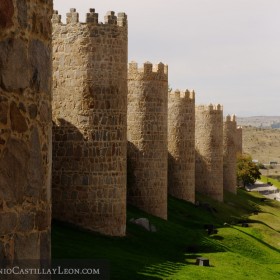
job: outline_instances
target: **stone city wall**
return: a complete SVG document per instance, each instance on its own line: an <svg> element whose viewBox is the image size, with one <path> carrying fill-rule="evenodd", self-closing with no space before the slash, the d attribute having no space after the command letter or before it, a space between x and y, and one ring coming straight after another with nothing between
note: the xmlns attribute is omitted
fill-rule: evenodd
<svg viewBox="0 0 280 280"><path fill-rule="evenodd" d="M195 116L195 143L196 153L195 178L196 190L219 201L223 201L223 108L219 105L216 106L211 105L207 106L197 106Z"/></svg>
<svg viewBox="0 0 280 280"><path fill-rule="evenodd" d="M194 91L188 92L190 91L180 92L179 90L169 93L168 100L168 176L168 193L177 198L185 200L194 203L195 201L195 95Z"/></svg>
<svg viewBox="0 0 280 280"><path fill-rule="evenodd" d="M125 235L126 227L126 189L127 117L127 19L125 13L119 13L117 17L114 12L108 12L103 23L98 23L98 15L93 9L86 15L86 23L79 22L79 15L74 8L67 15L67 23L63 24L57 12L53 15L53 118L54 125L53 132L53 215L55 219L72 223L83 228L109 235L120 236Z"/></svg>
<svg viewBox="0 0 280 280"><path fill-rule="evenodd" d="M235 115L232 116L232 117L228 115L224 123L223 136L224 141L223 148L224 149L223 154L223 180L224 190L226 190L235 194L236 194L237 179L236 174L237 165L236 154L237 153L236 148L236 122Z"/></svg>
<svg viewBox="0 0 280 280"><path fill-rule="evenodd" d="M74 8L67 15L66 24L62 23L58 11L53 14L51 27L52 1L48 0L0 0L0 211L0 260L35 259L50 259L51 192L50 187L52 178L53 206L53 218L108 235L123 236L126 230L126 201L153 215L167 219L167 197L168 149L169 153L169 193L177 197L194 203L194 183L197 190L219 201L223 201L223 111L221 106L198 106L194 112L194 93L170 93L168 106L168 71L166 65L145 63L143 69L138 69L137 63L131 63L127 72L128 38L126 14L110 12L106 14L104 23L100 23L94 9L90 9L85 23L79 22L79 15ZM234 162L229 157L233 130L225 127L225 167ZM242 152L242 129L236 128L236 151ZM126 188L127 178L130 182ZM53 105L52 100L51 88L53 92Z"/></svg>
<svg viewBox="0 0 280 280"><path fill-rule="evenodd" d="M243 145L242 143L243 141L242 136L243 138L242 134L243 136L242 131L242 127L238 126L240 127L237 127L236 134L236 148L237 154L242 154L243 152Z"/></svg>
<svg viewBox="0 0 280 280"><path fill-rule="evenodd" d="M5 260L11 263L18 260L35 259L50 259L51 196L50 186L51 182L51 88L51 27L52 1L29 0L25 1L13 0L0 0L0 7L0 144L0 260Z"/></svg>
<svg viewBox="0 0 280 280"><path fill-rule="evenodd" d="M138 69L137 63L129 63L128 80L128 176L128 203L129 203L151 214L167 220L167 161L168 157L167 144L167 112L168 90L168 79L167 66L161 63L153 66L150 62L146 62L143 69Z"/></svg>

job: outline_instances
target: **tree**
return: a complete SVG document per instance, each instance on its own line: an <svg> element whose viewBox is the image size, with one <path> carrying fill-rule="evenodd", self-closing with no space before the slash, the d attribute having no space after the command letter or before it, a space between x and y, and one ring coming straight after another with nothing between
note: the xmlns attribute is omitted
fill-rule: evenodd
<svg viewBox="0 0 280 280"><path fill-rule="evenodd" d="M254 184L257 179L260 179L261 174L259 170L259 167L253 161L252 163L252 158L250 155L246 154L239 154L237 157L237 180L238 182L242 182L243 186L244 187L249 184Z"/></svg>

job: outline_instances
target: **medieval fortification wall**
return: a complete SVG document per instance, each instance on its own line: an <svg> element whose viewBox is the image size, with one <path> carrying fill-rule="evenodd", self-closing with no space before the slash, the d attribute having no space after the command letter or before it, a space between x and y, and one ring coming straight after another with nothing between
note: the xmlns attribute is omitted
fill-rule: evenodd
<svg viewBox="0 0 280 280"><path fill-rule="evenodd" d="M242 131L242 127L238 126L240 127L237 127L236 134L236 148L237 154L242 154L243 150L243 146L242 141L243 143L242 136L243 138L242 134L243 136Z"/></svg>
<svg viewBox="0 0 280 280"><path fill-rule="evenodd" d="M108 12L105 18L104 24L98 22L98 15L93 9L86 15L86 23L79 22L79 15L74 8L67 15L67 23L63 25L57 12L53 16L53 118L54 125L53 132L53 213L54 218L105 234L119 236L125 235L126 221L126 187L127 121L127 18L124 13L119 13L117 17L114 12Z"/></svg>
<svg viewBox="0 0 280 280"><path fill-rule="evenodd" d="M237 162L236 153L237 155L236 146L236 129L237 131L235 115L232 116L232 117L228 115L224 123L223 140L223 176L223 180L224 190L226 190L235 194L236 194L236 188L237 184L236 179L236 172Z"/></svg>
<svg viewBox="0 0 280 280"><path fill-rule="evenodd" d="M41 1L37 0L30 1L8 0L0 0L0 72L1 76L0 83L0 260L5 260L9 262L26 259L50 259L51 192L50 188L51 180L51 70L51 26L52 0Z"/></svg>
<svg viewBox="0 0 280 280"><path fill-rule="evenodd" d="M131 204L153 215L167 220L168 172L169 176L169 194L190 202L195 202L195 189L219 201L223 201L223 179L227 190L233 191L234 150L242 152L242 128L235 129L235 119L227 119L224 127L225 135L223 139L223 110L221 106L195 106L194 92L175 92L168 95L168 68L163 64L153 65L147 61L141 69L134 63L130 63L127 70L128 43L127 14L110 12L106 14L104 23L100 23L94 9L90 9L85 23L79 22L79 15L74 8L67 15L66 24L62 23L58 11L53 14L51 26L52 0L0 0L0 212L0 260L35 259L50 259L51 192L50 185L52 180L53 218L108 235L124 236L126 229L126 200Z"/></svg>
<svg viewBox="0 0 280 280"><path fill-rule="evenodd" d="M196 190L219 201L223 201L223 108L219 105L216 106L211 105L207 106L197 106L195 113L195 142L196 154L195 177Z"/></svg>
<svg viewBox="0 0 280 280"><path fill-rule="evenodd" d="M194 91L190 91L180 92L179 90L169 93L168 100L168 193L177 198L185 200L194 203L195 201L195 95Z"/></svg>
<svg viewBox="0 0 280 280"><path fill-rule="evenodd" d="M128 125L127 129L128 141L128 202L149 213L167 220L167 160L168 156L167 147L167 112L168 90L168 79L167 66L161 63L153 66L150 62L145 62L143 69L138 69L137 63L130 63L128 74Z"/></svg>

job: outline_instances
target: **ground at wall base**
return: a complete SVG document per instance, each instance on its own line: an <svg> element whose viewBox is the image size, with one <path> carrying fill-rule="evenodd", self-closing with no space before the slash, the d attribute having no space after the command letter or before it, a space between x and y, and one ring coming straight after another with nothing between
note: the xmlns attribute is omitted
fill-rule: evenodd
<svg viewBox="0 0 280 280"><path fill-rule="evenodd" d="M52 248L52 258L78 258L109 259L111 264L111 279L204 279L217 280L229 277L236 280L252 279L279 279L280 267L280 247L277 241L280 237L280 227L279 223L280 213L280 203L274 201L262 202L257 194L248 193L243 190L238 190L237 196L225 192L225 203L216 202L197 193L197 198L203 206L197 207L189 203L169 197L168 221L148 215L133 207L128 208L128 219L140 217L147 217L156 227L158 231L154 233L148 232L134 224L127 223L127 236L122 238L108 237L82 232L56 224L53 225ZM199 267L194 265L197 256L210 258L210 267ZM204 224L215 224L219 234L208 236L204 229ZM249 228L240 227L242 220L248 222ZM225 222L235 224L231 226L224 225ZM252 215L257 211L259 215Z"/></svg>

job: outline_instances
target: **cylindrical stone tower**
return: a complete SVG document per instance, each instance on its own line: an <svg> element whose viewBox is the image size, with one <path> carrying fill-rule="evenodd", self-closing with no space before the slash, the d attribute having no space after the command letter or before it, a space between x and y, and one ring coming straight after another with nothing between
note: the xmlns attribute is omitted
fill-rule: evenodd
<svg viewBox="0 0 280 280"><path fill-rule="evenodd" d="M208 106L197 106L196 109L195 120L196 118L195 127L195 141L196 153L195 178L196 190L219 201L223 201L223 108L219 105L216 106L210 105Z"/></svg>
<svg viewBox="0 0 280 280"><path fill-rule="evenodd" d="M232 193L236 194L237 179L236 172L237 167L236 154L236 124L235 115L232 116L232 117L228 115L224 123L223 136L224 141L223 148L224 149L223 154L223 180L224 190L226 190Z"/></svg>
<svg viewBox="0 0 280 280"><path fill-rule="evenodd" d="M52 1L29 0L25 1L13 0L0 0L0 6L0 144L0 261L5 260L9 262L31 259L36 260L50 260L51 194L50 188L51 176L51 77L51 27Z"/></svg>
<svg viewBox="0 0 280 280"><path fill-rule="evenodd" d="M55 219L72 223L83 228L114 236L124 236L126 229L126 190L127 114L127 24L126 14L122 13L115 16L114 12L107 12L104 23L98 23L98 15L92 8L86 17L86 23L80 23L78 14L74 8L67 15L67 23L63 25L57 12L53 15L53 117L54 124L53 135L53 215Z"/></svg>
<svg viewBox="0 0 280 280"><path fill-rule="evenodd" d="M168 90L168 75L167 66L161 63L153 67L152 63L146 62L143 69L138 69L137 63L130 63L128 75L128 172L128 203L129 203L151 214L167 220L167 161L168 157L167 144L167 112Z"/></svg>
<svg viewBox="0 0 280 280"><path fill-rule="evenodd" d="M195 95L194 91L188 92L190 91L180 92L179 90L169 93L168 100L168 192L174 197L194 203L195 201Z"/></svg>
<svg viewBox="0 0 280 280"><path fill-rule="evenodd" d="M243 149L242 128L240 125L238 128L237 126L236 135L236 150L237 154L241 154L243 153Z"/></svg>

